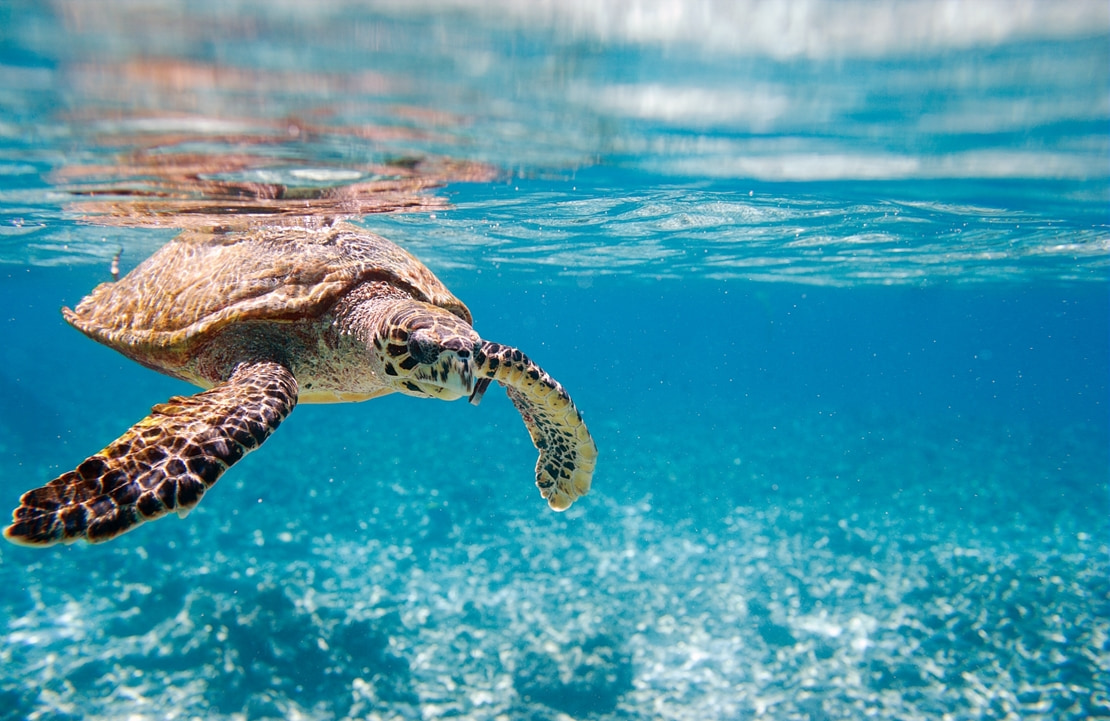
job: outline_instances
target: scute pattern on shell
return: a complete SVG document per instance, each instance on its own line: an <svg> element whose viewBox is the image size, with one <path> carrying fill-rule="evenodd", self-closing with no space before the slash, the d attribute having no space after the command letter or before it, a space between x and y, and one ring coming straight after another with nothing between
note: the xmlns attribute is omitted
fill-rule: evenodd
<svg viewBox="0 0 1110 721"><path fill-rule="evenodd" d="M231 323L249 320L278 321L311 319L328 310L342 294L364 280L381 280L409 291L417 299L448 309L470 322L470 312L418 259L388 240L348 223L339 223L331 227L316 229L286 224L247 232L220 232L184 231L118 282L101 284L74 309L62 309L66 319L87 335L149 365L173 368L187 361L196 345Z"/></svg>

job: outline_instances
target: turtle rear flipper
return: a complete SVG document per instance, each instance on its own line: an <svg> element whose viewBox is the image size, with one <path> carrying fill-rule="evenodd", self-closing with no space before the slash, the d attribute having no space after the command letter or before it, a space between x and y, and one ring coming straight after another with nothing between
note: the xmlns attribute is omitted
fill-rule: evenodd
<svg viewBox="0 0 1110 721"><path fill-rule="evenodd" d="M508 395L520 413L536 447L540 453L536 468L536 485L553 510L564 511L578 498L589 491L596 463L597 447L572 399L560 384L518 349L484 341L474 351L475 375L498 381L505 386ZM472 395L472 402L479 400L486 387L479 380Z"/></svg>
<svg viewBox="0 0 1110 721"><path fill-rule="evenodd" d="M87 459L74 470L24 494L4 537L18 544L40 546L72 542L84 538L91 543L109 540L143 523L175 510L184 517L227 468L264 442L296 405L298 386L290 370L275 362L240 364L226 383L191 397L175 397L153 408L151 413L106 448Z"/></svg>

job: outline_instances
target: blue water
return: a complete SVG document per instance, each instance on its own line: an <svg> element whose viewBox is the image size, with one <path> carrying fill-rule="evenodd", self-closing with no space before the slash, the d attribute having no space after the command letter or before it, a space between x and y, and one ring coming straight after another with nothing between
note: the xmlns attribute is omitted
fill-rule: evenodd
<svg viewBox="0 0 1110 721"><path fill-rule="evenodd" d="M0 544L0 719L340 718L385 719L1110 718L1110 12L1104 2L939 3L692 2L428 3L0 3L0 497L8 501L74 467L170 396L196 390L133 363L66 326L59 312L108 279L115 254L124 274L184 228L347 217L411 250L469 305L481 336L522 348L569 389L601 451L592 491L564 514L550 512L532 484L535 452L511 402L492 388L478 408L392 396L361 404L298 407L269 442L229 471L189 517L154 521L107 544L30 549Z"/></svg>

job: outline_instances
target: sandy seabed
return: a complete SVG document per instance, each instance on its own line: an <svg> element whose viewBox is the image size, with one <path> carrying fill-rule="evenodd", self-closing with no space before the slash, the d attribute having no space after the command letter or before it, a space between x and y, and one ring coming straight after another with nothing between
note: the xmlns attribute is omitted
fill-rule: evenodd
<svg viewBox="0 0 1110 721"><path fill-rule="evenodd" d="M773 718L1072 719L1110 717L1110 619L1104 430L1080 427L1044 431L978 423L962 428L878 416L848 420L820 413L794 420L707 418L677 434L615 423L594 424L603 458L593 493L564 515L548 512L533 488L521 494L532 452L520 430L463 434L448 445L424 428L320 430L319 418L306 413L303 421L231 471L187 520L164 519L105 546L0 550L0 606L6 619L0 667L0 719L43 719L703 719ZM306 461L308 447L342 462Z"/></svg>

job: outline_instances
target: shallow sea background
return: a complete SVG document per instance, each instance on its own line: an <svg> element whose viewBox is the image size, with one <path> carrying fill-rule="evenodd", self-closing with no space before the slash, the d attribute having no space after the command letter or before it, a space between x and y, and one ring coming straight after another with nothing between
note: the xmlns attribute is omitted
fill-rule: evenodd
<svg viewBox="0 0 1110 721"><path fill-rule="evenodd" d="M0 2L0 496L14 509L21 493L73 468L186 384L144 369L68 328L57 311L109 279L113 255L125 273L185 226L351 217L421 257L472 310L482 337L521 347L570 390L601 450L592 492L563 514L551 513L533 485L534 450L511 403L492 387L479 407L395 397L339 406L299 406L267 444L229 471L189 517L149 523L106 545L29 549L0 544L0 719L1073 719L1110 718L1110 285L1110 7L1104 2L737 2L638 0L543 2L56 2Z"/></svg>

